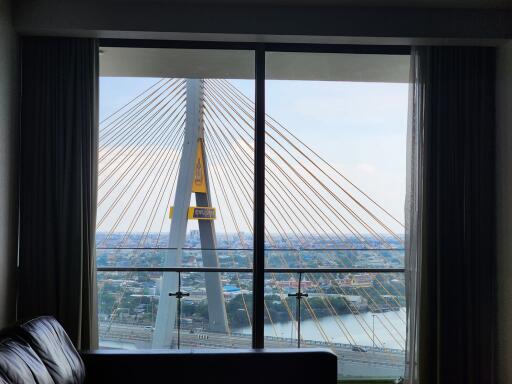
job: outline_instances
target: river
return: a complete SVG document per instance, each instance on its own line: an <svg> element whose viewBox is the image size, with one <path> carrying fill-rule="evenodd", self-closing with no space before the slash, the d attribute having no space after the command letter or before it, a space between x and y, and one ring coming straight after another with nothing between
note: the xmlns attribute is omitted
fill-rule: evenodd
<svg viewBox="0 0 512 384"><path fill-rule="evenodd" d="M382 313L373 313L369 312L358 315L348 314L324 317L319 319L318 323L311 319L301 321L301 335L303 340L312 340L361 345L362 346L373 346L373 334L375 338L375 346L380 347L398 349L404 349L405 343L406 327L405 322L406 318L405 313L405 308L401 308L399 311L395 311ZM292 322L282 322L284 323L265 324L265 335L297 339L297 331ZM233 332L251 334L251 327L243 327L245 328L234 329Z"/></svg>

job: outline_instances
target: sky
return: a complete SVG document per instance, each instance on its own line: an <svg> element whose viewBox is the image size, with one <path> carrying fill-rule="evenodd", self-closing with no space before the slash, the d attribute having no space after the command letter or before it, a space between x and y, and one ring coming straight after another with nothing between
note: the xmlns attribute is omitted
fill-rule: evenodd
<svg viewBox="0 0 512 384"><path fill-rule="evenodd" d="M327 161L403 222L404 214L407 110L408 84L339 82L335 81L298 81L268 80L266 84L266 112L312 148ZM155 78L127 78L101 77L100 82L100 120L112 113L155 82ZM254 100L254 80L231 80L229 81L250 98Z"/></svg>
<svg viewBox="0 0 512 384"><path fill-rule="evenodd" d="M401 220L404 216L407 109L408 84L292 81L270 81L267 87L267 96L266 105L267 113L274 117L303 141L313 148L327 161Z"/></svg>

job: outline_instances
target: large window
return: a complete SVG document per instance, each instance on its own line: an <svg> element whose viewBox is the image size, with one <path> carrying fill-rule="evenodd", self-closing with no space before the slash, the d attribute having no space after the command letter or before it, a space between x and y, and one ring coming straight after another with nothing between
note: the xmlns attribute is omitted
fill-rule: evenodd
<svg viewBox="0 0 512 384"><path fill-rule="evenodd" d="M240 163L237 158L242 156L249 163L253 158L254 125L249 125L241 138L235 137L237 119L218 90L226 82L248 95L254 94L254 53L249 51L180 49L138 49L105 47L100 58L100 112L102 116L100 125L97 242L100 346L116 348L168 348L218 346L251 347L251 332L246 337L234 338L233 334L240 327L250 326L252 279L252 198L241 194L242 190L238 183L243 179L250 186L253 181L252 170L243 169L244 174L231 167ZM252 121L253 117L249 114L245 119Z"/></svg>
<svg viewBox="0 0 512 384"><path fill-rule="evenodd" d="M339 372L346 377L400 377L404 372L405 324L405 296L403 268L404 245L405 164L409 62L407 56L355 54L269 52L266 58L266 146L265 189L266 267L284 270L266 274L269 289L264 301L268 309L265 336L289 340L289 344L304 347L327 345L339 356Z"/></svg>
<svg viewBox="0 0 512 384"><path fill-rule="evenodd" d="M102 48L100 59L100 132L97 243L100 346L107 348L245 348L253 345L280 348L326 346L338 354L340 377L397 377L403 375L405 338L404 243L405 147L407 108L408 56L400 52L389 54L277 52L278 46L266 52L247 49Z"/></svg>

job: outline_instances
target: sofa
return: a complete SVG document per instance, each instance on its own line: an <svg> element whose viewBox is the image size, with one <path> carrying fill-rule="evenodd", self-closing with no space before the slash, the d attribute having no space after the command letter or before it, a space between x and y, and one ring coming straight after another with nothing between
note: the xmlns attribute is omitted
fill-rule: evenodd
<svg viewBox="0 0 512 384"><path fill-rule="evenodd" d="M144 351L98 350L77 352L62 326L52 317L45 316L23 322L0 331L0 384L62 384L99 383L172 383L176 382L201 383L336 383L337 373L337 360L335 355L327 349L292 349L230 350L219 349L213 350L152 350Z"/></svg>

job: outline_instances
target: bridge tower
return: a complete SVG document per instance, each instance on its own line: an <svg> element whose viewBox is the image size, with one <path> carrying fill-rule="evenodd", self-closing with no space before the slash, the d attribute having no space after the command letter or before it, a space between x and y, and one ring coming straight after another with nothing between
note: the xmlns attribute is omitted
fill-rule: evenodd
<svg viewBox="0 0 512 384"><path fill-rule="evenodd" d="M173 209L169 240L169 246L164 263L164 267L177 267L181 266L183 247L185 243L191 196L195 192L196 207L211 207L211 200L207 168L207 160L204 148L203 101L203 79L187 79L186 84L186 115L184 139ZM176 292L178 288L178 274L174 272L164 272L162 276L160 298L152 344L153 348L168 348L172 345L177 307L177 298L168 296L170 292ZM219 273L205 273L205 281L208 304L209 326L210 330L220 332L228 332L228 326L223 294ZM218 267L219 263L216 251L216 240L214 220L198 220L203 262L203 267Z"/></svg>

